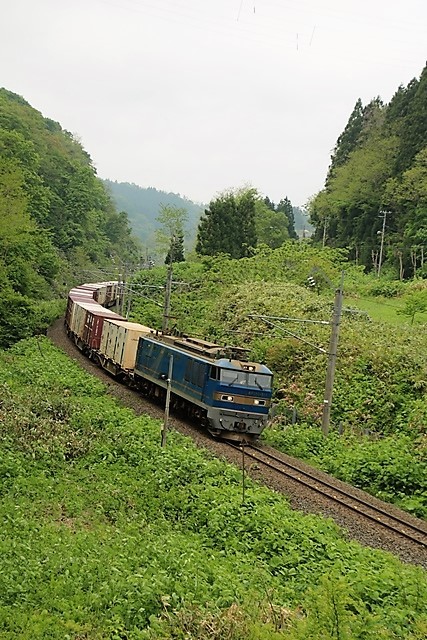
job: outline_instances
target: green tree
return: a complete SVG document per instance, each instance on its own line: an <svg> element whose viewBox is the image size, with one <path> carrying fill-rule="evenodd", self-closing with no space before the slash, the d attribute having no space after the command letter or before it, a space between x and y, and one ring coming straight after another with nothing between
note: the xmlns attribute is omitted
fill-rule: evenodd
<svg viewBox="0 0 427 640"><path fill-rule="evenodd" d="M407 316L411 319L411 325L413 324L415 317L417 313L424 313L427 309L427 290L420 291L416 291L406 298L403 308L399 309L396 313Z"/></svg>
<svg viewBox="0 0 427 640"><path fill-rule="evenodd" d="M188 218L188 213L186 209L177 207L173 205L160 205L160 210L156 220L160 226L156 233L157 242L161 252L166 254L165 262L168 264L175 262L180 262L185 260L184 251L184 225Z"/></svg>
<svg viewBox="0 0 427 640"><path fill-rule="evenodd" d="M209 206L199 223L196 248L197 253L204 255L217 255L223 252L233 258L240 258L250 256L257 242L255 204L257 199L257 191L250 188L232 192L226 192L210 202Z"/></svg>
<svg viewBox="0 0 427 640"><path fill-rule="evenodd" d="M167 264L185 261L184 238L183 234L179 233L178 235L174 235L171 239L170 246L167 254L165 260L165 264Z"/></svg>
<svg viewBox="0 0 427 640"><path fill-rule="evenodd" d="M276 211L285 214L287 219L287 226L288 234L289 238L294 239L298 239L298 236L295 230L295 223L293 207L289 198L285 197L286 198L281 199L276 208Z"/></svg>
<svg viewBox="0 0 427 640"><path fill-rule="evenodd" d="M333 176L336 168L340 166L346 162L351 152L356 148L363 125L363 107L360 97L357 101L344 130L338 138L331 160L331 165L330 165L326 182L328 182Z"/></svg>
<svg viewBox="0 0 427 640"><path fill-rule="evenodd" d="M273 203L271 208L262 200L260 199L255 201L255 214L257 238L258 244L265 244L273 249L281 246L285 241L289 239L288 224L288 218L281 212L276 211Z"/></svg>
<svg viewBox="0 0 427 640"><path fill-rule="evenodd" d="M257 244L257 240L255 216L255 204L257 197L257 193L255 189L244 189L236 193L236 220L239 233L237 236L241 242L240 257L247 257L253 254L253 250Z"/></svg>
<svg viewBox="0 0 427 640"><path fill-rule="evenodd" d="M393 212L395 223L395 236L394 245L399 245L399 252L396 252L396 257L400 260L402 270L407 273L416 274L418 268L424 269L424 255L427 255L427 145L415 158L412 167L406 171L398 178L391 178L386 185L385 200L390 203Z"/></svg>
<svg viewBox="0 0 427 640"><path fill-rule="evenodd" d="M414 79L409 85L404 95L403 107L397 121L400 143L400 148L396 160L396 168L398 172L409 169L412 164L415 157L427 144L427 64L423 70L419 80Z"/></svg>

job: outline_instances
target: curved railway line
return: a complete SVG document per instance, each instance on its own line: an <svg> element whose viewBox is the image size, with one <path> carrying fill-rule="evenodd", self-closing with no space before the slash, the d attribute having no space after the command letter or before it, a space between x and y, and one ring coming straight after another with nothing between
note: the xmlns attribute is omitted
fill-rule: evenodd
<svg viewBox="0 0 427 640"><path fill-rule="evenodd" d="M245 455L286 477L303 485L310 490L318 493L322 496L356 513L361 517L365 518L427 549L427 525L410 522L406 517L402 517L381 506L355 494L350 485L346 488L337 486L336 481L331 479L321 478L314 472L302 469L288 460L285 460L278 455L274 454L252 444L238 446L230 444L233 448L239 449Z"/></svg>

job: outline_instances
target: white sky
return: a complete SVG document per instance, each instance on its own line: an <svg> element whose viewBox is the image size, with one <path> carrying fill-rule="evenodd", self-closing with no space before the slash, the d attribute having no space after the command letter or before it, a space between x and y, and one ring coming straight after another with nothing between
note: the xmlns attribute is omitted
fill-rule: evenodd
<svg viewBox="0 0 427 640"><path fill-rule="evenodd" d="M251 184L277 203L286 194L294 205L302 205L323 186L331 152L359 96L364 103L378 95L388 102L398 87L419 76L427 59L427 0L191 0L12 0L3 2L0 44L0 86L19 94L44 115L55 120L78 137L93 160L100 176L179 193L193 200L206 202L226 188Z"/></svg>

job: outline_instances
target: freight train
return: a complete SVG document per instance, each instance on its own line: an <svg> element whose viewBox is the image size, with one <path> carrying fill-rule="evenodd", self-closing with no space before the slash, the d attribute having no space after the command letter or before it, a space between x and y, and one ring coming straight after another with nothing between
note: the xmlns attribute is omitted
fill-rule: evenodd
<svg viewBox="0 0 427 640"><path fill-rule="evenodd" d="M246 361L244 349L220 346L208 341L183 335L178 336L168 335L141 324L130 322L110 308L117 304L119 296L119 282L99 282L76 287L69 292L65 317L65 325L68 335L82 352L115 377L151 398L164 400L170 379L171 408L198 420L213 436L240 441L253 439L260 435L267 422L272 393L272 372L262 364Z"/></svg>

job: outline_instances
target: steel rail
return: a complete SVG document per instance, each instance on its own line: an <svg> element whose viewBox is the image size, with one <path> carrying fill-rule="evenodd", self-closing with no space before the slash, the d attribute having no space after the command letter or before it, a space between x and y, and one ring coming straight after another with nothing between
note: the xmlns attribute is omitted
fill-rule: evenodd
<svg viewBox="0 0 427 640"><path fill-rule="evenodd" d="M427 547L427 531L415 524L410 523L406 521L378 506L373 505L361 498L354 495L319 478L307 471L301 470L290 462L284 460L251 444L247 444L244 448L244 454L252 458L256 461L326 497L338 503L364 517L424 547ZM264 460L249 450L257 452L268 459L278 463L284 467L289 467L294 472L310 479L310 482L283 468L279 468L267 460ZM369 509L375 513L381 515L373 515L362 510L359 505ZM349 504L348 501L335 494L339 494L344 497L353 501L356 505ZM423 535L425 540L421 539L410 533L410 530L419 535ZM237 446L230 443L231 447L242 451L242 445ZM398 524L386 522L382 519L384 516ZM331 495L326 489L332 492L336 495ZM408 530L401 529L402 526Z"/></svg>

